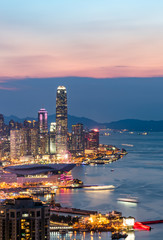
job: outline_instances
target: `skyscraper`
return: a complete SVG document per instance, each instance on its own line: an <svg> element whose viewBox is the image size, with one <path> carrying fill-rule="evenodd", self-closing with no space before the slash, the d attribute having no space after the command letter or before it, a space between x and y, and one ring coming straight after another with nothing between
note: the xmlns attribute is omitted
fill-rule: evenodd
<svg viewBox="0 0 163 240"><path fill-rule="evenodd" d="M16 159L20 157L21 155L21 136L20 132L21 134L20 130L11 130L10 133L10 155L11 159Z"/></svg>
<svg viewBox="0 0 163 240"><path fill-rule="evenodd" d="M84 152L84 135L83 124L79 123L75 125L72 125L72 152L80 152L80 153Z"/></svg>
<svg viewBox="0 0 163 240"><path fill-rule="evenodd" d="M51 154L55 154L56 152L56 140L55 142L56 136L56 123L54 122L53 121L50 125L49 141L49 153Z"/></svg>
<svg viewBox="0 0 163 240"><path fill-rule="evenodd" d="M48 131L48 115L47 111L43 108L39 110L38 115L38 119L39 133L47 133Z"/></svg>
<svg viewBox="0 0 163 240"><path fill-rule="evenodd" d="M43 108L39 110L38 115L38 129L39 133L38 142L38 153L42 155L47 154L48 152L48 115L47 111Z"/></svg>
<svg viewBox="0 0 163 240"><path fill-rule="evenodd" d="M25 127L27 128L22 128L18 130L19 129L14 130L10 130L10 155L11 159L18 159L22 156L32 155L35 156L37 155L38 143L38 129L36 128L29 128Z"/></svg>
<svg viewBox="0 0 163 240"><path fill-rule="evenodd" d="M31 155L36 156L38 153L38 129L36 128L31 128L30 131L30 143Z"/></svg>
<svg viewBox="0 0 163 240"><path fill-rule="evenodd" d="M58 156L61 155L63 155L67 150L67 92L65 87L64 86L60 86L57 88L56 105L56 151Z"/></svg>
<svg viewBox="0 0 163 240"><path fill-rule="evenodd" d="M97 129L93 129L88 132L85 132L85 148L88 149L98 149L99 145L99 130Z"/></svg>

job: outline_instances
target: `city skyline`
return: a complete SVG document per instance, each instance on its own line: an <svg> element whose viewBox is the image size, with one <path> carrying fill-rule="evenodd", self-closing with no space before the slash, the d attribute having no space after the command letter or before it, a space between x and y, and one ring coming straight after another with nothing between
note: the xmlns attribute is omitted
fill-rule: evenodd
<svg viewBox="0 0 163 240"><path fill-rule="evenodd" d="M55 114L55 108L54 103L56 96L56 90L59 85L65 86L69 92L68 96L69 114L79 117L86 117L94 120L98 122L109 122L124 119L156 120L163 120L163 112L159 110L162 108L163 102L162 92L163 84L163 78L128 78L106 79L79 78L73 77L68 77L66 78L54 78L34 79L14 80L7 83L3 83L4 87L16 88L16 90L0 90L1 113L7 116L14 115L23 118L29 117L36 118L37 116L38 109L45 107L49 115Z"/></svg>

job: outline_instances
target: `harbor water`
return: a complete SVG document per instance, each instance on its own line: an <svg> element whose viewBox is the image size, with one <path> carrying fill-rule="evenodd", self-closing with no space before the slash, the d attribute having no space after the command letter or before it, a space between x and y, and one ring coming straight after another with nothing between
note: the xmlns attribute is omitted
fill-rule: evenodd
<svg viewBox="0 0 163 240"><path fill-rule="evenodd" d="M56 201L61 203L64 206L90 210L97 210L102 213L106 213L115 210L122 212L122 216L134 216L136 221L158 220L163 219L163 140L163 133L150 133L147 135L139 135L136 133L131 134L129 133L114 133L108 136L101 136L100 139L101 143L113 145L120 148L124 148L128 151L128 155L121 159L110 164L93 166L87 165L82 165L74 168L72 172L73 177L81 179L86 184L113 185L116 187L113 191L107 190L91 191L93 190L75 189L60 190L56 196ZM94 240L100 239L104 240L111 239L111 233L92 233L74 233L70 232L62 236L60 233L51 233L51 240L55 239ZM137 239L144 240L159 240L163 239L163 224L158 224L156 225L151 225L152 229L151 231L139 231L131 232L126 239L131 240ZM139 203L134 203L118 202L116 198L123 197L138 197Z"/></svg>

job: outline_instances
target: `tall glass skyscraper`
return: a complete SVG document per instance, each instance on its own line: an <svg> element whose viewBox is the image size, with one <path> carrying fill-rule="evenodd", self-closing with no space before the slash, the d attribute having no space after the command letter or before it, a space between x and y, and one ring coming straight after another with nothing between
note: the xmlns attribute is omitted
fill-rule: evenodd
<svg viewBox="0 0 163 240"><path fill-rule="evenodd" d="M47 154L48 152L48 115L47 111L43 108L39 110L38 115L38 128L39 132L38 143L38 153L42 155Z"/></svg>
<svg viewBox="0 0 163 240"><path fill-rule="evenodd" d="M56 151L58 156L61 156L66 153L67 149L67 92L65 87L64 86L60 86L57 88L56 105Z"/></svg>
<svg viewBox="0 0 163 240"><path fill-rule="evenodd" d="M75 125L72 125L72 137L71 135L72 141L72 145L71 149L72 147L71 151L76 153L79 152L83 153L84 151L84 135L83 124L79 123Z"/></svg>
<svg viewBox="0 0 163 240"><path fill-rule="evenodd" d="M48 116L47 111L43 108L39 110L38 115L38 121L39 129L39 133L47 133L48 131Z"/></svg>

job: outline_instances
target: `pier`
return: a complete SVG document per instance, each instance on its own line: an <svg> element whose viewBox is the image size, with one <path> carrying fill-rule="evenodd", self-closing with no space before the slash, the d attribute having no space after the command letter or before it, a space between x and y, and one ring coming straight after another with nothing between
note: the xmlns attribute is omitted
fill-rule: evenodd
<svg viewBox="0 0 163 240"><path fill-rule="evenodd" d="M88 216L92 214L97 214L97 211L85 210L78 209L74 208L55 207L51 207L50 209L51 213L64 213L68 214L67 213L71 214L78 215Z"/></svg>

